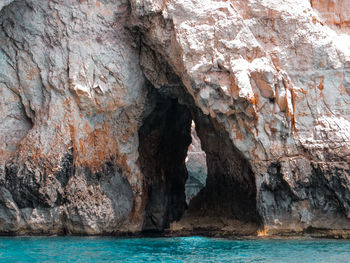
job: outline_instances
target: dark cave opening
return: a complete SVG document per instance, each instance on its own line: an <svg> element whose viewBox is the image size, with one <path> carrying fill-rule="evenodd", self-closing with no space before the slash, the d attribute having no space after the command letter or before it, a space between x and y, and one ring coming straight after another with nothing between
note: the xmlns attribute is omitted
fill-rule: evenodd
<svg viewBox="0 0 350 263"><path fill-rule="evenodd" d="M183 87L176 87L175 94L173 88L162 90L151 87L151 100L154 105L153 109L144 120L143 125L139 131L139 141L140 167L145 176L147 197L143 232L161 233L172 228L171 224L175 222L186 225L191 225L189 231L196 233L196 228L205 231L219 230L230 223L218 224L224 218L230 222L235 220L251 226L248 234L256 233L261 225L261 217L257 211L256 200L256 190L255 177L248 162L233 144L224 128L214 119L202 113L196 106ZM205 186L186 204L185 186L188 175L185 161L187 156L188 147L191 142L191 121L195 121L195 128L206 156L207 174ZM209 224L200 225L203 218L209 219ZM242 226L231 226L238 228Z"/></svg>
<svg viewBox="0 0 350 263"><path fill-rule="evenodd" d="M140 165L142 170L145 175L147 194L148 194L145 214L144 231L161 231L168 227L171 222L179 220L186 208L185 183L188 176L185 161L188 146L191 142L190 128L191 126L191 115L187 107L178 103L176 98L170 98L156 93L155 97L157 102L154 109L145 120L144 124L139 131L140 146L139 144L140 160Z"/></svg>
<svg viewBox="0 0 350 263"><path fill-rule="evenodd" d="M224 127L214 119L207 115L204 115L198 108L194 108L191 112L196 125L197 134L201 141L202 147L206 154L208 172L206 185L190 202L186 216L190 218L199 217L222 218L233 219L252 224L258 227L261 225L261 218L257 210L256 197L257 193L255 181L255 176L248 162L234 145Z"/></svg>

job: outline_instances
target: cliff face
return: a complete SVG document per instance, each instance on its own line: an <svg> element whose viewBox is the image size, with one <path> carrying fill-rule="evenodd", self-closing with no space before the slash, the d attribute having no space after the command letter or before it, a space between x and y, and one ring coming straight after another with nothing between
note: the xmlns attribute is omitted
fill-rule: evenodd
<svg viewBox="0 0 350 263"><path fill-rule="evenodd" d="M1 90L1 156L1 202L1 232L30 233L64 232L93 234L97 233L139 230L143 219L144 200L143 196L144 178L138 167L138 133L147 103L147 86L139 65L138 36L126 29L129 12L129 3L125 1L100 2L44 1L15 1L1 10L1 50L0 54Z"/></svg>
<svg viewBox="0 0 350 263"><path fill-rule="evenodd" d="M271 233L311 229L350 230L350 41L347 11L350 7L344 0L341 8L332 1L256 1L178 1L173 0L57 1L18 0L0 2L0 124L0 233L35 233L97 234L163 230L172 222L180 220L178 227L192 231L203 217L207 222L202 228L212 229L225 228L237 232L235 225L248 224L250 234L262 228ZM206 155L208 170L206 185L190 203L183 218L186 207L185 184L188 176L185 160L189 144L192 119Z"/></svg>

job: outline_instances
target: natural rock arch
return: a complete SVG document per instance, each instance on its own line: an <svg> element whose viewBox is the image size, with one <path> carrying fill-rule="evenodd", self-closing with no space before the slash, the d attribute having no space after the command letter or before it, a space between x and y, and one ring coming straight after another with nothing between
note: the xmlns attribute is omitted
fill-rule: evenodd
<svg viewBox="0 0 350 263"><path fill-rule="evenodd" d="M172 87L164 87L158 90L151 86L149 92L149 102L155 104L152 111L144 120L139 132L140 147L139 148L141 169L145 175L147 197L146 201L145 220L143 230L147 232L152 231L163 231L171 226L170 231L174 226L173 222L185 232L195 233L199 231L209 233L214 231L224 233L223 227L229 228L230 234L255 234L260 226L262 221L257 211L256 188L255 177L249 164L233 144L228 135L216 121L203 113L194 105L193 101L182 85ZM185 163L188 147L191 141L190 128L193 119L196 129L207 158L208 173L206 185L191 201L187 207L185 200L185 183L188 176ZM178 79L175 75L173 79Z"/></svg>

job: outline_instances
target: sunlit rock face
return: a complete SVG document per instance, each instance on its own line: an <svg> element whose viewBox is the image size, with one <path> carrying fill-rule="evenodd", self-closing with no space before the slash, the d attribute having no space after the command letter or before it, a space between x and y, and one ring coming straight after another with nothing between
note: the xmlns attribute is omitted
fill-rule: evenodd
<svg viewBox="0 0 350 263"><path fill-rule="evenodd" d="M218 217L253 224L269 233L321 229L350 230L350 60L349 7L348 1L260 0L234 1L156 0L69 1L7 0L0 3L0 233L28 233L97 234L162 230L181 218L186 208L185 185L188 176L185 160L190 140L190 127L193 120L204 151L208 167L206 185L188 206L187 217Z"/></svg>
<svg viewBox="0 0 350 263"><path fill-rule="evenodd" d="M306 1L131 1L133 23L143 34L143 48L141 52L141 64L148 79L156 86L165 85L166 79L158 66L163 59L168 62L194 100L194 105L216 122L215 129L225 129L232 143L248 162L255 176L258 210L266 229L273 231L301 230L308 227L341 229L349 228L349 184L349 148L350 110L349 106L350 64L350 37L337 31L323 23L319 11L312 8L317 4ZM342 10L346 12L348 6L344 1ZM151 57L149 49L156 53Z"/></svg>
<svg viewBox="0 0 350 263"><path fill-rule="evenodd" d="M2 0L0 3L0 10L4 7L8 5L15 0Z"/></svg>
<svg viewBox="0 0 350 263"><path fill-rule="evenodd" d="M313 9L318 11L320 15L318 23L319 22L325 23L333 28L333 29L343 31L349 35L350 29L350 5L348 1L344 0L311 0L311 5ZM316 17L313 21L317 21Z"/></svg>
<svg viewBox="0 0 350 263"><path fill-rule="evenodd" d="M192 122L191 129L191 137L192 141L188 149L186 160L186 166L188 173L188 177L185 185L186 199L188 205L193 197L194 198L202 188L204 188L206 184L207 174L206 154L202 149L200 140L196 132L194 122Z"/></svg>

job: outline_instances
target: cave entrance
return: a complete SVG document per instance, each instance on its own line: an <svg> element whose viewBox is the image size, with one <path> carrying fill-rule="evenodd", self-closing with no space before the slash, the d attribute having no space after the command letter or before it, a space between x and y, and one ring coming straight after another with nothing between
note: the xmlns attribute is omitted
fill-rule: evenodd
<svg viewBox="0 0 350 263"><path fill-rule="evenodd" d="M255 235L262 224L262 220L257 210L256 199L257 192L256 188L255 177L249 163L234 145L224 127L214 119L209 116L204 114L197 108L192 108L191 115L196 125L196 131L200 139L202 148L206 154L207 166L207 177L205 186L190 202L187 210L179 223L174 224L174 229L179 228L195 233L207 232L231 235Z"/></svg>
<svg viewBox="0 0 350 263"><path fill-rule="evenodd" d="M150 94L150 104L155 105L145 118L142 126L139 131L139 141L140 167L145 176L145 188L147 195L143 232L161 232L165 229L176 230L177 228L197 234L198 230L209 231L213 230L230 232L234 234L255 234L259 227L261 220L256 207L256 192L255 177L249 164L233 144L224 128L209 116L205 115L191 102L187 102L182 98L180 103L178 97L165 95L153 88ZM207 166L207 176L204 183L196 193L187 193L186 188L186 182L188 178L188 172L191 168L188 162L191 153L187 156L188 148L191 143L191 127L196 130L198 140L203 148ZM186 168L186 159L189 169Z"/></svg>
<svg viewBox="0 0 350 263"><path fill-rule="evenodd" d="M145 118L143 126L139 129L139 140L140 166L145 176L147 196L147 200L143 230L146 232L153 232L162 231L169 226L171 222L180 220L186 207L185 185L188 175L185 163L185 159L187 154L187 149L191 142L191 114L187 107L178 103L177 98L170 98L152 91L149 99L155 106L149 115Z"/></svg>

